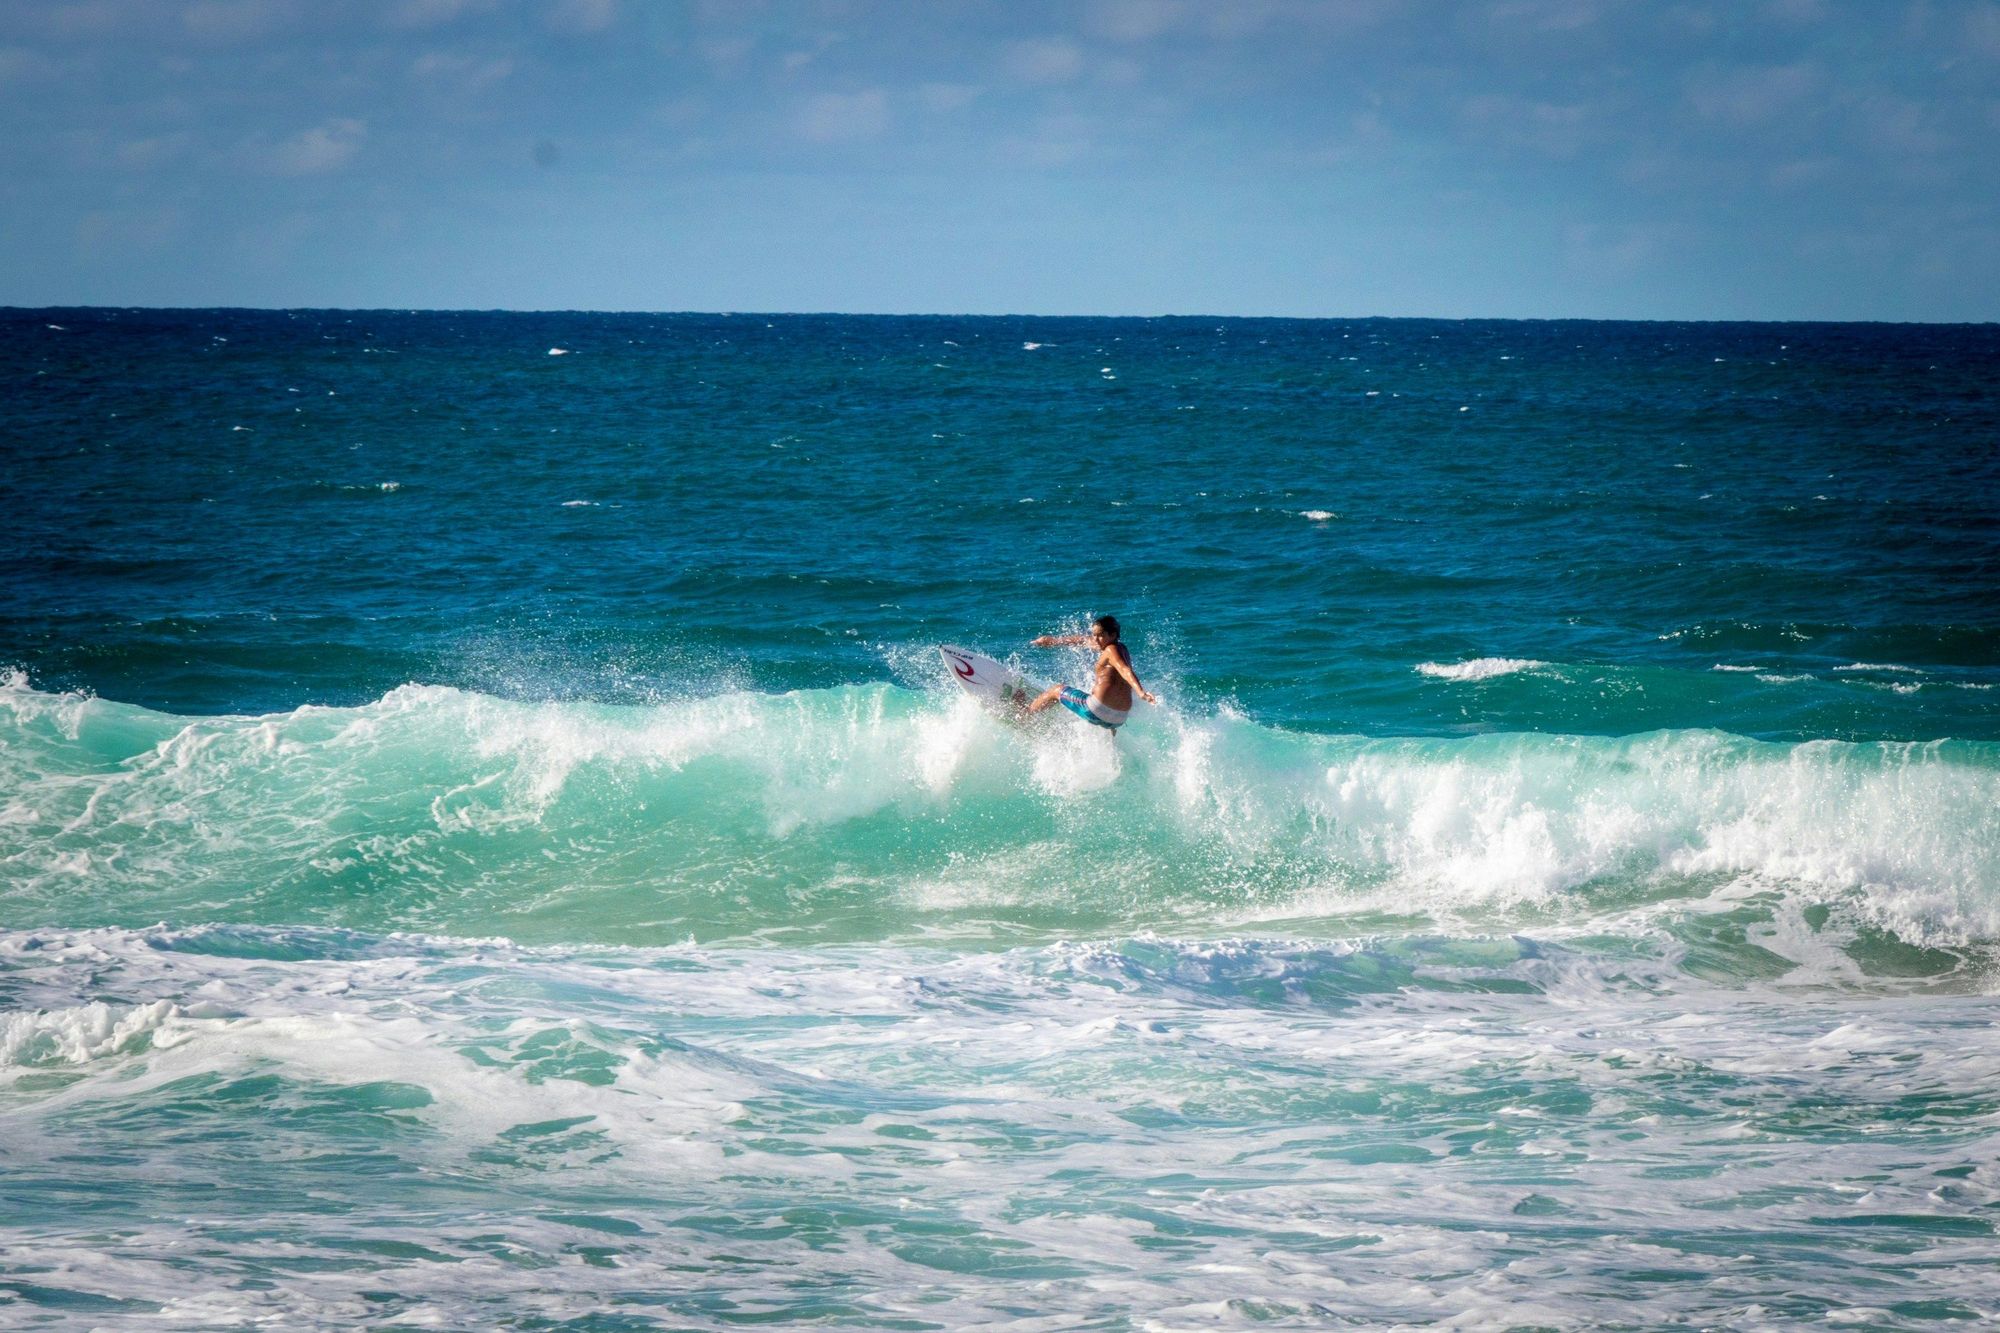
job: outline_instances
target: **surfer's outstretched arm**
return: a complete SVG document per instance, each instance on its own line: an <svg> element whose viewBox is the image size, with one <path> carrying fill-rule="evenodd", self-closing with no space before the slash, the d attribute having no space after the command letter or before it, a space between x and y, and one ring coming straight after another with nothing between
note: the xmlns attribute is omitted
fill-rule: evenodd
<svg viewBox="0 0 2000 1333"><path fill-rule="evenodd" d="M1043 647L1070 646L1089 646L1093 642L1089 635L1043 635L1031 640L1030 646Z"/></svg>
<svg viewBox="0 0 2000 1333"><path fill-rule="evenodd" d="M1121 652L1108 648L1103 656L1117 672L1124 677L1138 695L1150 704L1157 704L1157 697L1144 687Z"/></svg>

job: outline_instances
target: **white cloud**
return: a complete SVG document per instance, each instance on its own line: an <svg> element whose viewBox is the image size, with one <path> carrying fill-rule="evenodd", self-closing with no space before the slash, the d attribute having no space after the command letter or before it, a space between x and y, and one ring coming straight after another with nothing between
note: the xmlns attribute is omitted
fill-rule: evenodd
<svg viewBox="0 0 2000 1333"><path fill-rule="evenodd" d="M1138 84L1144 76L1144 70L1138 62L1124 57L1115 57L1098 62L1096 69L1097 82L1116 87L1128 87Z"/></svg>
<svg viewBox="0 0 2000 1333"><path fill-rule="evenodd" d="M440 52L432 52L415 59L410 68L411 75L423 82L449 86L459 92L477 92L506 79L514 71L513 61L503 58L484 59L465 55Z"/></svg>
<svg viewBox="0 0 2000 1333"><path fill-rule="evenodd" d="M1927 124L1924 107L1913 101L1885 97L1872 100L1864 109L1863 137L1872 148L1887 155L1906 158L1935 156L1947 146L1945 137Z"/></svg>
<svg viewBox="0 0 2000 1333"><path fill-rule="evenodd" d="M38 51L19 47L0 48L0 86L51 76L56 73L55 63Z"/></svg>
<svg viewBox="0 0 2000 1333"><path fill-rule="evenodd" d="M2000 58L2000 5L1989 5L1974 8L1966 17L1968 45L1990 58Z"/></svg>
<svg viewBox="0 0 2000 1333"><path fill-rule="evenodd" d="M1799 24L1818 23L1826 17L1827 7L1824 0L1769 0L1765 11L1771 18L1779 22Z"/></svg>
<svg viewBox="0 0 2000 1333"><path fill-rule="evenodd" d="M1705 118L1746 126L1764 123L1797 104L1821 86L1821 74L1817 68L1804 62L1785 66L1741 66L1708 70L1691 81L1687 96L1697 113Z"/></svg>
<svg viewBox="0 0 2000 1333"><path fill-rule="evenodd" d="M1186 23L1191 10L1188 0L1098 0L1087 12L1087 23L1094 33L1114 41L1125 42L1141 42L1153 39Z"/></svg>
<svg viewBox="0 0 2000 1333"><path fill-rule="evenodd" d="M619 0L557 0L549 17L549 26L558 31L578 33L596 33L611 27L619 18Z"/></svg>
<svg viewBox="0 0 2000 1333"><path fill-rule="evenodd" d="M450 22L468 10L478 6L478 0L400 0L387 13L387 22L394 27L412 29L430 28Z"/></svg>
<svg viewBox="0 0 2000 1333"><path fill-rule="evenodd" d="M118 146L115 156L119 165L134 170L149 170L169 163L183 156L191 142L191 136L185 131L124 141Z"/></svg>
<svg viewBox="0 0 2000 1333"><path fill-rule="evenodd" d="M683 128L698 122L708 110L707 103L699 96L689 94L655 104L648 113L648 118L655 123L676 128Z"/></svg>
<svg viewBox="0 0 2000 1333"><path fill-rule="evenodd" d="M984 90L975 85L934 82L921 85L917 92L918 98L926 110L939 114L944 114L962 108L981 96Z"/></svg>
<svg viewBox="0 0 2000 1333"><path fill-rule="evenodd" d="M1778 164L1767 173L1767 182L1775 190L1788 191L1820 185L1831 177L1837 165L1835 159L1822 156L1794 159Z"/></svg>
<svg viewBox="0 0 2000 1333"><path fill-rule="evenodd" d="M38 20L37 27L50 36L68 39L107 36L126 28L134 17L113 0L80 0L80 2L52 5L43 10L29 5L24 16Z"/></svg>
<svg viewBox="0 0 2000 1333"><path fill-rule="evenodd" d="M756 39L749 37L713 38L697 44L697 51L717 75L732 74L738 70L756 47Z"/></svg>
<svg viewBox="0 0 2000 1333"><path fill-rule="evenodd" d="M1674 244L1680 229L1672 224L1617 226L1584 223L1567 226L1563 232L1564 256L1573 269L1600 277L1626 277L1646 269L1663 260Z"/></svg>
<svg viewBox="0 0 2000 1333"><path fill-rule="evenodd" d="M785 74L790 75L816 62L828 51L848 40L846 34L841 32L823 32L814 37L801 33L796 35L799 40L793 49L784 53L780 58L780 67Z"/></svg>
<svg viewBox="0 0 2000 1333"><path fill-rule="evenodd" d="M1499 27L1524 27L1551 32L1574 31L1596 24L1600 17L1600 8L1596 0L1511 0L1496 6L1490 11L1489 19Z"/></svg>
<svg viewBox="0 0 2000 1333"><path fill-rule="evenodd" d="M799 132L810 141L825 143L870 139L880 136L888 126L889 114L886 94L877 88L852 94L824 94L810 99L802 109L799 120Z"/></svg>
<svg viewBox="0 0 2000 1333"><path fill-rule="evenodd" d="M160 207L92 211L83 215L76 223L75 240L80 253L91 260L103 256L123 256L131 250L159 251L181 238L187 229L188 217L185 209L169 205Z"/></svg>
<svg viewBox="0 0 2000 1333"><path fill-rule="evenodd" d="M1380 154L1395 147L1395 133L1379 110L1367 109L1353 114L1345 119L1345 132L1341 134L1336 126L1310 145L1281 151L1271 155L1272 162L1295 169L1312 171L1346 166L1364 157Z"/></svg>
<svg viewBox="0 0 2000 1333"><path fill-rule="evenodd" d="M1089 156L1095 148L1089 140L1053 138L1010 139L1000 145L1000 156L1010 164L1039 169L1052 169L1070 165Z"/></svg>
<svg viewBox="0 0 2000 1333"><path fill-rule="evenodd" d="M183 25L192 35L214 41L241 41L265 35L284 25L293 17L294 7L288 0L202 0L183 9L180 16Z"/></svg>
<svg viewBox="0 0 2000 1333"><path fill-rule="evenodd" d="M1032 83L1056 83L1072 81L1082 73L1084 61L1082 51L1073 43L1061 37L1012 43L1006 50L1003 62L1004 68L1016 78Z"/></svg>
<svg viewBox="0 0 2000 1333"><path fill-rule="evenodd" d="M1221 40L1239 40L1277 29L1303 34L1350 31L1378 23L1400 11L1399 0L1211 0L1097 0L1085 11L1084 26L1092 35L1123 44L1143 43L1186 30Z"/></svg>
<svg viewBox="0 0 2000 1333"><path fill-rule="evenodd" d="M1575 155L1593 136L1592 114L1586 105L1553 103L1499 95L1484 95L1467 98L1461 105L1461 114L1484 141L1508 148L1526 149L1561 159Z"/></svg>
<svg viewBox="0 0 2000 1333"><path fill-rule="evenodd" d="M1067 166L1094 155L1097 150L1097 125L1085 117L1063 115L1043 117L1034 125L1030 134L1003 140L998 146L1000 157L1011 164L1039 169L1049 169Z"/></svg>
<svg viewBox="0 0 2000 1333"><path fill-rule="evenodd" d="M317 175L336 171L347 165L359 151L366 136L366 124L358 119L338 118L304 131L269 148L262 156L267 169L277 174L291 176Z"/></svg>

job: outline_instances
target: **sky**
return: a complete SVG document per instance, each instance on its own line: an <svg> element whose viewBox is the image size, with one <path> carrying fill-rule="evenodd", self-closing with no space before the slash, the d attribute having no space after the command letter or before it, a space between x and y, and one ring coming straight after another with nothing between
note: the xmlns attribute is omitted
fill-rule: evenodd
<svg viewBox="0 0 2000 1333"><path fill-rule="evenodd" d="M497 0L0 0L0 304L973 313L1988 321L2000 318L2000 0Z"/></svg>

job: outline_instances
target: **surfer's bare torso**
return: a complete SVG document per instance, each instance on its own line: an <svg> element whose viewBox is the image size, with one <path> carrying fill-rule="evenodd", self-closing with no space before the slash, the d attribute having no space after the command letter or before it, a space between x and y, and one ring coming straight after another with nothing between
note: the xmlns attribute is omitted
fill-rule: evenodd
<svg viewBox="0 0 2000 1333"><path fill-rule="evenodd" d="M1100 650L1096 660L1092 696L1112 708L1127 712L1132 707L1134 696L1132 687L1118 669L1121 665L1129 670L1130 654L1121 643L1114 642Z"/></svg>
<svg viewBox="0 0 2000 1333"><path fill-rule="evenodd" d="M1054 685L1029 705L1029 711L1038 712L1058 702L1087 721L1114 731L1125 721L1136 695L1153 704L1157 699L1140 682L1132 666L1130 655L1120 641L1116 619L1101 616L1086 635L1043 635L1031 641L1034 646L1092 646L1096 651L1092 688L1088 696L1074 687Z"/></svg>

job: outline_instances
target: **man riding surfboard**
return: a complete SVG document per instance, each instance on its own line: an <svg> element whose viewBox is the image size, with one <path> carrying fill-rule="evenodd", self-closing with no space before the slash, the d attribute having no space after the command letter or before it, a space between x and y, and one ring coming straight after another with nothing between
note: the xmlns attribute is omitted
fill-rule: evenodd
<svg viewBox="0 0 2000 1333"><path fill-rule="evenodd" d="M1093 621L1088 635L1042 635L1031 641L1031 647L1090 646L1097 650L1093 688L1087 693L1072 685L1052 685L1028 705L1029 712L1039 712L1058 702L1088 723L1114 731L1127 720L1135 692L1149 704L1157 703L1157 697L1144 688L1132 668L1130 654L1120 641L1120 630L1117 620L1108 614Z"/></svg>

